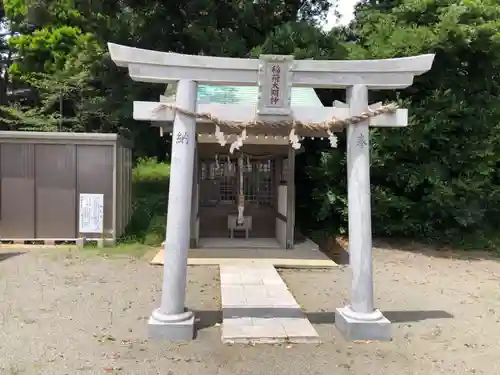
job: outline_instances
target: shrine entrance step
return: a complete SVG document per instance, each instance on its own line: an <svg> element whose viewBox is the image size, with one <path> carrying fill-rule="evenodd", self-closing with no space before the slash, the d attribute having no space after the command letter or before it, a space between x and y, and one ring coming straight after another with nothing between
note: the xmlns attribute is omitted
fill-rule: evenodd
<svg viewBox="0 0 500 375"><path fill-rule="evenodd" d="M254 264L243 263L230 265L220 264L221 291L223 316L222 329L222 342L227 343L279 343L283 342L300 343L319 343L319 338L317 332L307 318L282 279L271 264Z"/></svg>

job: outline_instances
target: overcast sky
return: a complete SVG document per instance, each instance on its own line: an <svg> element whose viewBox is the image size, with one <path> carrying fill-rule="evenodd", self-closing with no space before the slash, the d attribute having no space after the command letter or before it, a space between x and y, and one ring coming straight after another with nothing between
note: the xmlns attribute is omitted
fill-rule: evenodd
<svg viewBox="0 0 500 375"><path fill-rule="evenodd" d="M338 10L342 16L338 23L331 11L328 17L327 22L324 26L325 30L329 30L334 26L338 24L345 25L349 23L353 19L353 15L354 7L358 0L338 0Z"/></svg>

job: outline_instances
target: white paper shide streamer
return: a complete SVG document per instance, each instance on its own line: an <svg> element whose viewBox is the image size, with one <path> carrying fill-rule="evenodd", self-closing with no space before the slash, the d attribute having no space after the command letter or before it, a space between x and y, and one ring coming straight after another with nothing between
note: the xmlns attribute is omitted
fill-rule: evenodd
<svg viewBox="0 0 500 375"><path fill-rule="evenodd" d="M232 143L229 150L231 154L233 154L235 150L239 150L243 145L243 141L244 141L248 138L246 129L244 129L241 134L237 136L236 140L233 142Z"/></svg>
<svg viewBox="0 0 500 375"><path fill-rule="evenodd" d="M223 132L221 131L219 126L217 124L215 127L215 136L220 145L223 147L226 145L227 141L226 137L225 137Z"/></svg>
<svg viewBox="0 0 500 375"><path fill-rule="evenodd" d="M335 148L337 148L338 144L338 139L336 135L328 129L327 131L328 137L330 143L330 147Z"/></svg>
<svg viewBox="0 0 500 375"><path fill-rule="evenodd" d="M294 128L292 128L289 135L289 139L290 143L295 150L300 149L301 145L299 136L296 133Z"/></svg>

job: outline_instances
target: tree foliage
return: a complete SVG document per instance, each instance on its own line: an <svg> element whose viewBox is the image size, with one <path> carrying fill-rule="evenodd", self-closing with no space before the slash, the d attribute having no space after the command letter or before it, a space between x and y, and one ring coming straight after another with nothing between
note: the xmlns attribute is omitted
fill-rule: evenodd
<svg viewBox="0 0 500 375"><path fill-rule="evenodd" d="M19 34L10 40L10 44L21 58L10 69L14 79L29 83L36 88L37 98L26 106L9 108L10 122L16 124L16 128L51 129L62 120L62 130L117 131L134 138L138 154L166 154L164 144L147 124L133 121L131 114L133 100L156 100L164 90L160 85L134 83L126 76L126 72L115 67L109 59L105 44L110 41L145 48L184 53L230 56L250 56L252 49L269 40L269 34L277 29L290 27L290 23L302 23L315 32L314 26L325 16L330 4L327 0L299 0L283 2L276 0L263 2L234 0L221 2L212 0L176 2L125 0L117 2L100 2L77 0L5 0L5 10L12 23L12 29ZM62 99L63 105L56 103L56 98Z"/></svg>
<svg viewBox="0 0 500 375"><path fill-rule="evenodd" d="M11 128L48 130L120 132L135 139L137 155L164 156L167 146L147 124L135 122L131 114L133 100L156 100L165 87L133 82L110 61L105 44L109 41L144 48L185 53L241 57L269 53L293 54L298 58L330 59L389 58L435 52L436 58L431 72L416 78L414 86L399 92L372 92L371 101L394 100L410 109L410 128L371 130L372 164L373 227L376 235L472 243L478 246L495 246L497 228L496 219L500 205L499 173L500 159L500 106L498 102L500 77L500 9L497 0L362 0L356 8L355 19L348 27L337 28L326 34L319 26L331 3L326 0L259 1L249 0L191 0L180 2L141 0L121 0L116 2L79 0L4 0L4 9L12 31L18 34L8 41L20 58L10 67L11 79L30 84L36 94L28 101L12 105L6 110ZM340 135L339 150L331 150L326 141L310 140L305 141L306 152L299 156L297 177L298 221L304 231L346 232L346 186L345 135ZM335 90L317 90L324 105L330 105L334 99L344 100L344 92Z"/></svg>
<svg viewBox="0 0 500 375"><path fill-rule="evenodd" d="M377 92L372 94L372 100L396 100L408 107L411 115L409 128L372 130L371 177L373 201L373 225L375 234L431 240L451 241L470 246L495 246L498 228L497 220L500 194L498 169L500 160L500 106L498 102L500 91L500 8L495 0L456 1L452 0L366 1L357 8L356 19L344 35L347 40L351 58L388 58L430 53L437 54L431 72L416 79L412 87L397 93ZM333 221L345 227L345 190L340 189L336 173L345 161L343 155L324 155L321 165L311 169L312 183L319 212L323 214L317 228L323 229L326 222ZM320 181L326 175L329 182Z"/></svg>

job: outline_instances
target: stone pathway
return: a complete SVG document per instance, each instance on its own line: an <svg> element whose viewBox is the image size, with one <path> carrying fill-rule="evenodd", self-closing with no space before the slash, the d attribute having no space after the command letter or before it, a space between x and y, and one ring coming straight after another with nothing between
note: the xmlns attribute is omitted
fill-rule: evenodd
<svg viewBox="0 0 500 375"><path fill-rule="evenodd" d="M319 342L318 334L297 303L280 276L271 264L254 264L243 263L230 265L220 264L221 291L223 315L222 332L222 342L227 343L269 343L292 342L299 343L310 342L315 343Z"/></svg>

